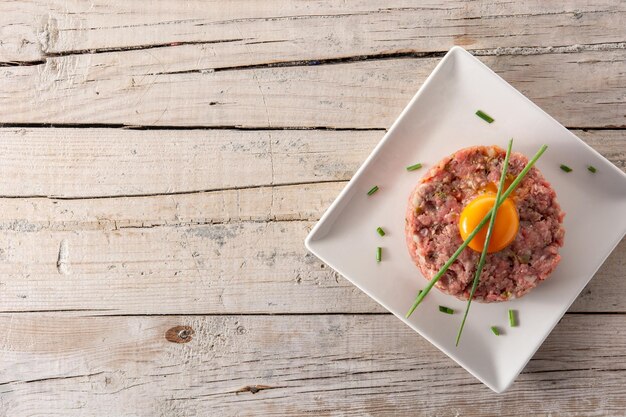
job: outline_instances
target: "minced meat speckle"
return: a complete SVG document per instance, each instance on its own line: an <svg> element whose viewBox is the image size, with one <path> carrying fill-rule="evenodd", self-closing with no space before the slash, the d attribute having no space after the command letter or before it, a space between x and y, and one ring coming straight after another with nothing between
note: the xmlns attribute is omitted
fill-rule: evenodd
<svg viewBox="0 0 626 417"><path fill-rule="evenodd" d="M463 242L458 227L459 216L464 207L491 184L498 184L506 151L496 146L478 146L461 150L445 158L427 172L410 195L406 219L406 239L410 255L425 277L430 280ZM510 197L516 204L520 222L518 234L513 242L501 251L487 255L486 261L474 299L485 302L503 301L524 295L551 274L560 260L559 249L563 245L564 231L562 225L564 214L556 200L556 194L539 170L533 167ZM466 248L435 286L444 292L467 301L480 254L470 248ZM513 152L510 158L508 170L511 179L516 177L528 162L526 156Z"/></svg>

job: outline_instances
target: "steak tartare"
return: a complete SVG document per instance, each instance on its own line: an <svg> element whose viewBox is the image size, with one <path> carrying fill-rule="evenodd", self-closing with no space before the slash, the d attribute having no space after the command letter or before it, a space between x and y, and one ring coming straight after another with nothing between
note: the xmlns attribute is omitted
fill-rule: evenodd
<svg viewBox="0 0 626 417"><path fill-rule="evenodd" d="M435 275L463 242L459 230L459 218L463 209L479 195L496 191L506 151L496 146L478 146L460 150L442 160L428 171L410 195L406 218L406 239L410 255L428 281ZM563 245L564 233L562 225L564 215L556 199L556 194L539 170L533 167L509 198L515 205L519 219L519 229L512 242L503 249L487 255L474 300L485 302L504 301L523 296L551 274L560 260L559 249ZM439 290L463 300L468 299L480 253L467 247L435 285ZM510 181L520 173L528 161L524 155L513 152L510 157L507 177Z"/></svg>

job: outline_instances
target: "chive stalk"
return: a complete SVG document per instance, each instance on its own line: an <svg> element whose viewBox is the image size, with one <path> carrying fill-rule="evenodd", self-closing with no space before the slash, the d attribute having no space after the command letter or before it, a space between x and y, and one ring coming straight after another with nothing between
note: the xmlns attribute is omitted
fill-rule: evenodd
<svg viewBox="0 0 626 417"><path fill-rule="evenodd" d="M370 189L367 193L368 196L370 196L377 192L379 189L380 188L376 185Z"/></svg>
<svg viewBox="0 0 626 417"><path fill-rule="evenodd" d="M439 305L439 311L446 314L453 314L454 312L454 310L448 307Z"/></svg>
<svg viewBox="0 0 626 417"><path fill-rule="evenodd" d="M566 165L562 164L560 166L561 171L562 169L563 171L568 173L572 171L573 169Z"/></svg>
<svg viewBox="0 0 626 417"><path fill-rule="evenodd" d="M384 230L380 227L379 226L376 230L378 234L382 237L383 236L385 236L385 234Z"/></svg>
<svg viewBox="0 0 626 417"><path fill-rule="evenodd" d="M593 166L589 165L587 168L589 172L590 171L592 173L596 173L597 171L597 169Z"/></svg>
<svg viewBox="0 0 626 417"><path fill-rule="evenodd" d="M382 256L382 249L381 247L377 247L376 252L376 260L378 263L381 262Z"/></svg>
<svg viewBox="0 0 626 417"><path fill-rule="evenodd" d="M436 283L458 257L462 251L466 248L471 240L476 236L489 220L491 216L491 212L488 212L481 221L459 247L456 251L443 266L437 274L432 278L424 289L416 298L413 304L405 317L408 318L413 312ZM547 149L547 145L543 145L502 195L500 199L496 201L495 207L499 207L505 200L515 189L534 165L536 162Z"/></svg>
<svg viewBox="0 0 626 417"><path fill-rule="evenodd" d="M475 114L482 119L491 124L494 120L492 117L485 113L481 110L477 110Z"/></svg>
<svg viewBox="0 0 626 417"><path fill-rule="evenodd" d="M499 329L495 326L491 326L491 331L492 331L494 335L499 336L500 334Z"/></svg>
<svg viewBox="0 0 626 417"><path fill-rule="evenodd" d="M516 327L517 325L517 323L515 315L515 311L511 309L509 309L508 312L509 317L509 321L510 327Z"/></svg>
<svg viewBox="0 0 626 417"><path fill-rule="evenodd" d="M493 231L498 209L495 204L491 211L491 215L482 252L478 262L472 286L463 318L456 339L456 347L458 345L471 304L473 298L478 285L485 262L487 253ZM496 194L496 203L500 199L505 182L513 141L513 139L510 139L504 160L499 185Z"/></svg>
<svg viewBox="0 0 626 417"><path fill-rule="evenodd" d="M419 163L406 167L407 172L408 171L413 171L421 168L422 166L422 164L420 163Z"/></svg>

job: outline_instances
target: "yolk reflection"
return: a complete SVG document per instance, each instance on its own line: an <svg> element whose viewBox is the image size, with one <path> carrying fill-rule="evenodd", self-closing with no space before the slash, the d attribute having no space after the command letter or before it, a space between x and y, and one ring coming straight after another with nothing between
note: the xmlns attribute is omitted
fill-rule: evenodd
<svg viewBox="0 0 626 417"><path fill-rule="evenodd" d="M510 244L516 237L519 227L519 219L515 204L511 199L507 198L500 206L498 210L491 238L488 249L488 253L500 251ZM459 220L459 228L462 239L465 240L471 233L484 217L493 207L495 203L495 195L489 192L478 196L467 205L462 211ZM482 252L486 236L488 225L487 223L482 229L472 240L469 244L470 248L478 252Z"/></svg>
<svg viewBox="0 0 626 417"><path fill-rule="evenodd" d="M498 188L497 184L491 182L486 185L486 186L483 191L488 192L495 194L497 193L497 188ZM515 177L508 174L503 187L503 192L508 189L512 182L514 181ZM510 196L515 197L515 190L513 190L513 191L510 195Z"/></svg>

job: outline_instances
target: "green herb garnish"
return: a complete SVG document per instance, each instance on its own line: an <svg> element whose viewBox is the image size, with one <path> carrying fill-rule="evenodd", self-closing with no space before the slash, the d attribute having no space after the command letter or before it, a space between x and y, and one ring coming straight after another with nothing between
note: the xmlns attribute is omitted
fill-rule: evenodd
<svg viewBox="0 0 626 417"><path fill-rule="evenodd" d="M456 339L456 345L458 345L470 307L474 295L478 285L479 281L485 262L497 214L498 208L494 202L494 206L491 210L491 215L482 252L478 262L472 287L469 296L467 305ZM500 199L505 182L513 142L513 138L509 142L505 156L500 180L495 199L497 203Z"/></svg>
<svg viewBox="0 0 626 417"><path fill-rule="evenodd" d="M379 226L376 230L378 234L382 237L383 236L385 236L385 234L384 230L380 227Z"/></svg>
<svg viewBox="0 0 626 417"><path fill-rule="evenodd" d="M439 309L439 311L446 314L453 314L454 312L454 310L448 307L442 306L440 304Z"/></svg>
<svg viewBox="0 0 626 417"><path fill-rule="evenodd" d="M481 221L459 247L456 251L443 266L440 270L429 282L422 292L418 294L413 304L405 316L407 319L411 315L424 298L436 283L445 273L452 263L457 259L460 254L468 245L471 240L479 233L489 220L492 214L488 212ZM501 198L497 200L495 206L499 207L505 200L515 189L527 174L528 172L536 162L547 149L547 145L543 145L510 185L506 191L502 194Z"/></svg>
<svg viewBox="0 0 626 417"><path fill-rule="evenodd" d="M517 325L517 323L515 315L515 311L511 309L509 309L508 312L509 317L509 321L510 327L516 327Z"/></svg>
<svg viewBox="0 0 626 417"><path fill-rule="evenodd" d="M375 186L371 188L367 193L368 196L370 196L375 193L379 190L379 187L377 186Z"/></svg>
<svg viewBox="0 0 626 417"><path fill-rule="evenodd" d="M593 166L589 165L587 168L589 172L590 171L592 173L596 173L597 171L597 169Z"/></svg>
<svg viewBox="0 0 626 417"><path fill-rule="evenodd" d="M492 117L485 113L481 110L477 110L475 114L482 119L489 123L491 123L495 120Z"/></svg>
<svg viewBox="0 0 626 417"><path fill-rule="evenodd" d="M406 167L407 172L408 171L413 171L421 168L422 166L422 164L420 163L419 163Z"/></svg>
<svg viewBox="0 0 626 417"><path fill-rule="evenodd" d="M381 247L377 247L376 252L376 260L377 262L381 262L382 256L382 249Z"/></svg>
<svg viewBox="0 0 626 417"><path fill-rule="evenodd" d="M494 335L499 336L500 334L499 329L495 326L491 326L491 331L492 331Z"/></svg>
<svg viewBox="0 0 626 417"><path fill-rule="evenodd" d="M560 169L564 171L564 172L568 172L568 173L572 171L573 169L566 165L562 164L560 165Z"/></svg>

